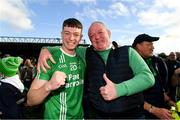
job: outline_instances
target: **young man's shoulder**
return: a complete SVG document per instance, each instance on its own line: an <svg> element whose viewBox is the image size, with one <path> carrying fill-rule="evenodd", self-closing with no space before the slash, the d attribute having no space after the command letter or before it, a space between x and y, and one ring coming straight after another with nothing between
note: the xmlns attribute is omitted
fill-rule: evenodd
<svg viewBox="0 0 180 120"><path fill-rule="evenodd" d="M85 52L87 48L86 46L78 46L76 49L76 51L81 51Z"/></svg>

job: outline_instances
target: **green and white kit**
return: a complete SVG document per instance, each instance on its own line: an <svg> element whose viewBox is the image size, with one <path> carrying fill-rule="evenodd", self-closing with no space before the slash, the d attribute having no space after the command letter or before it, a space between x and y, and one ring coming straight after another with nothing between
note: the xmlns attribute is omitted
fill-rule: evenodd
<svg viewBox="0 0 180 120"><path fill-rule="evenodd" d="M45 103L45 107L44 118L47 119L83 119L82 97L83 93L84 76L85 66L84 60L78 55L77 54L73 56L66 53L61 48L59 49L55 49L57 50L50 49L50 51L53 57L56 62L56 64L52 64L49 60L48 63L51 68L47 72L47 73L42 72L38 75L38 79L45 80L49 81L55 71L59 71L64 72L67 76L66 80L66 84L58 89L51 92L49 96L46 98Z"/></svg>

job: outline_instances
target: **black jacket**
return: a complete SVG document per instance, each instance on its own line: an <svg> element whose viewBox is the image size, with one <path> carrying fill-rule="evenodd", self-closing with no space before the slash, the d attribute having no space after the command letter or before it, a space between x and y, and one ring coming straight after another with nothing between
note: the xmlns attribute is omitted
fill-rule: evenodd
<svg viewBox="0 0 180 120"><path fill-rule="evenodd" d="M149 67L153 74L155 79L155 83L154 86L144 91L144 100L149 103L157 107L165 108L166 107L164 97L164 93L167 88L168 74L168 72L167 67L165 63L161 58L154 56L153 57L149 59L153 60L151 61L151 65L147 63L147 59L145 59L145 61ZM150 112L145 111L145 114L147 118L158 118L153 115L148 113ZM155 70L155 74L153 71L151 67L149 66L153 66L153 69Z"/></svg>
<svg viewBox="0 0 180 120"><path fill-rule="evenodd" d="M86 96L87 94L89 95L89 99L93 106L93 107L102 112L107 113L122 113L128 110L133 109L132 113L133 112L137 112L137 108L141 106L143 103L143 97L142 93L138 93L130 96L123 96L116 99L112 101L105 101L100 94L99 89L100 87L105 85L105 82L102 77L105 72L107 76L111 81L112 79L114 83L120 83L133 77L134 77L133 72L129 65L129 56L128 51L129 47L125 46L124 47L120 47L116 49L112 49L109 54L108 58L107 63L106 65L98 53L91 47L87 49L86 55L87 71L85 81L85 92Z"/></svg>
<svg viewBox="0 0 180 120"><path fill-rule="evenodd" d="M23 104L19 104L18 101L22 98L22 94L17 88L12 85L8 83L5 83L0 81L0 111L1 113L0 118L5 119L17 119L24 118L23 111Z"/></svg>

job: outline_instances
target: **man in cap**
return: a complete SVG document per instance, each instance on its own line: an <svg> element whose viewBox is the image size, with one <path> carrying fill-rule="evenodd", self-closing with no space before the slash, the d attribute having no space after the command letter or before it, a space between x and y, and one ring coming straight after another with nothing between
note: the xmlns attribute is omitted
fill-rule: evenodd
<svg viewBox="0 0 180 120"><path fill-rule="evenodd" d="M155 78L155 85L152 87L144 91L144 98L145 102L144 103L145 117L148 119L158 119L156 118L165 119L172 119L171 113L170 110L169 110L165 108L166 104L164 103L169 102L172 104L170 105L175 105L175 103L171 101L169 97L165 94L165 90L168 77L167 68L166 64L165 63L162 59L157 57L153 55L154 45L153 47L153 42L159 40L159 37L155 37L145 34L139 34L135 39L132 45L132 46L143 58L149 67Z"/></svg>
<svg viewBox="0 0 180 120"><path fill-rule="evenodd" d="M22 97L22 93L24 89L24 85L23 84L19 78L18 71L18 69L23 60L19 57L5 57L7 58L0 59L0 75L1 73L4 77L0 82L0 119L16 119L25 117L23 115L22 108L22 104L18 104L18 99L19 101Z"/></svg>

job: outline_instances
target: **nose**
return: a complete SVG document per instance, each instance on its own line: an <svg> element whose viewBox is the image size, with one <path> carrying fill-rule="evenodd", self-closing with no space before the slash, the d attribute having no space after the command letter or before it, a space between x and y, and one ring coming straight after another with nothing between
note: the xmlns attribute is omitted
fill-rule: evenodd
<svg viewBox="0 0 180 120"><path fill-rule="evenodd" d="M152 44L152 50L154 50L154 46Z"/></svg>
<svg viewBox="0 0 180 120"><path fill-rule="evenodd" d="M70 36L70 40L74 40L74 35L72 33Z"/></svg>
<svg viewBox="0 0 180 120"><path fill-rule="evenodd" d="M95 34L95 39L99 39L99 35L97 34Z"/></svg>

